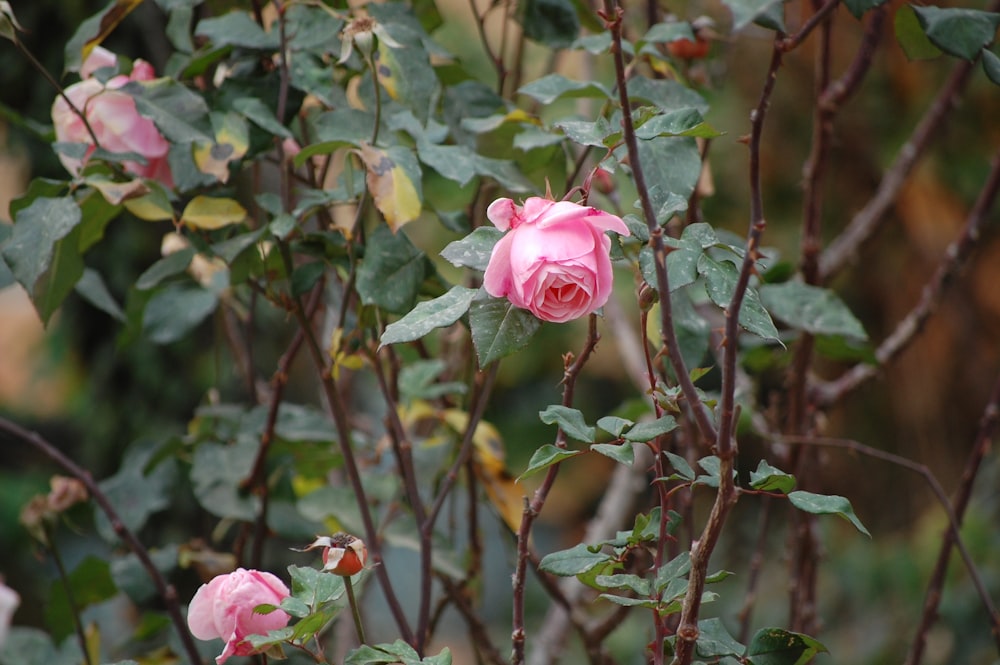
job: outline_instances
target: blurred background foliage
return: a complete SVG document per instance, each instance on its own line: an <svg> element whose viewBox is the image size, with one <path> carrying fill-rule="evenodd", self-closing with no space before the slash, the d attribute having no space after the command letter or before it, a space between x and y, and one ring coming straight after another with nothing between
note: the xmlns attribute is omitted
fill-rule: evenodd
<svg viewBox="0 0 1000 665"><path fill-rule="evenodd" d="M119 323L73 296L44 333L17 285L0 290L0 413L44 434L101 479L117 472L126 448L152 425L168 441L211 392L238 396L242 390L222 341L226 328L218 316L184 341L161 347L143 339L122 341ZM1000 253L995 214L981 243L916 342L880 376L831 411L825 433L854 439L928 465L948 491L955 486L1000 361ZM821 573L822 639L835 654L824 662L898 664L910 640L946 521L922 479L908 470L826 449L815 471L819 491L848 496L874 537L868 542L838 520L822 520L827 550ZM883 229L833 285L864 324L872 340L881 340L912 307L979 190L989 154L1000 142L1000 93L977 69L960 105L908 182ZM881 175L954 64L950 58L910 63L895 42L889 21L872 70L856 99L837 118L833 153L824 187L826 235L836 234L873 193ZM770 51L769 34L752 26L734 40L713 43L713 58L688 70L712 106L707 121L726 134L713 142L709 160L714 191L703 200L705 220L743 236L747 218L746 147L737 139L748 131L748 111L757 101ZM802 165L810 147L813 56L809 42L790 57L781 72L766 129L763 150L765 208L769 223L764 245L777 248L783 260L796 262L802 213ZM487 417L506 440L510 467L516 473L553 430L537 420L539 406L557 401L562 353L580 346L583 327L547 325L528 347L504 362ZM31 177L63 177L62 167L45 141L53 92L7 42L2 44L5 66L0 69L0 162L3 209ZM0 448L0 572L24 598L47 598L55 570L41 563L17 519L30 496L46 491L53 467L31 450L5 443ZM953 561L938 626L930 635L927 663L994 663L986 620L963 569ZM612 473L612 463L596 455L565 467L543 516L543 551L574 543ZM52 73L62 70L62 46L83 19L103 7L103 1L32 0L12 3L26 32L24 43ZM137 220L117 219L89 257L118 297L159 254L161 231ZM979 480L963 534L995 598L1000 592L1000 465L992 455ZM608 414L635 396L615 349L615 338L605 330L599 353L577 385L577 407L586 414ZM146 1L107 41L110 50L149 60L161 71L169 53L158 6ZM433 36L486 78L492 70L471 33L469 9L458 1L441 10L447 19ZM741 501L719 553L719 567L744 571L756 540L759 503ZM140 536L152 546L188 539L192 525L213 525L193 500L180 500L152 520ZM782 537L776 537L765 558L766 594L756 604L760 621L782 622L785 609ZM90 555L109 556L81 510L76 528L61 531L70 565ZM839 8L834 31L834 72L844 69L861 33L861 23ZM428 218L405 230L431 256L456 236ZM588 63L532 45L535 77L556 69L569 75ZM730 19L720 3L663 1L660 8L686 18L707 14L724 23ZM711 612L731 617L738 611L746 581L737 574L718 589L727 603ZM509 587L504 575L487 583L499 625L506 623ZM294 371L292 400L316 402L317 390L308 371ZM510 543L496 524L489 542L501 572L512 558ZM15 617L19 624L44 625L44 606L26 602ZM627 654L644 628L625 624L613 638ZM770 390L780 390L782 356L764 359L764 377L774 376ZM760 457L762 441L741 441L746 465ZM788 3L789 24L797 24L803 5ZM628 15L644 26L645 7L635 3ZM231 3L209 2L202 11L221 13ZM846 366L831 361L821 370L833 377ZM262 359L279 354L287 340L280 337ZM627 182L618 182L621 201L632 201ZM633 286L621 278L617 287L628 294ZM357 401L373 388L358 384ZM192 574L182 597L197 584Z"/></svg>

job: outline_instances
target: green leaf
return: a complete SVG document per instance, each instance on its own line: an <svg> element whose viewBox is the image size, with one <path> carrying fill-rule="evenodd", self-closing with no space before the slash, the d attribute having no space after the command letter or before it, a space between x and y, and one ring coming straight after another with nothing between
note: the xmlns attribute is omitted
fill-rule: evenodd
<svg viewBox="0 0 1000 665"><path fill-rule="evenodd" d="M650 28L645 35L641 38L640 43L667 43L678 40L684 39L693 41L695 37L692 29L690 23L685 21L681 22L675 21L657 23Z"/></svg>
<svg viewBox="0 0 1000 665"><path fill-rule="evenodd" d="M836 514L849 521L856 529L870 538L871 534L856 516L849 500L844 497L835 495L822 495L804 491L795 491L788 494L788 498L795 507L808 513L815 514Z"/></svg>
<svg viewBox="0 0 1000 665"><path fill-rule="evenodd" d="M860 19L865 12L880 6L886 2L886 0L844 0L845 5L855 18Z"/></svg>
<svg viewBox="0 0 1000 665"><path fill-rule="evenodd" d="M108 314L122 323L126 321L124 312L109 291L101 275L93 269L86 268L75 286L76 292L95 307Z"/></svg>
<svg viewBox="0 0 1000 665"><path fill-rule="evenodd" d="M696 475L694 471L688 463L685 458L670 452L664 450L664 454L670 462L672 467L680 478L685 480L692 481L695 479Z"/></svg>
<svg viewBox="0 0 1000 665"><path fill-rule="evenodd" d="M651 184L649 193L653 209L658 212L657 221L662 224L672 217L676 208L674 203L678 197L685 201L689 199L694 190L702 169L701 157L694 139L687 137L657 137L652 139L639 142L639 158L646 178Z"/></svg>
<svg viewBox="0 0 1000 665"><path fill-rule="evenodd" d="M626 442L619 444L610 444L606 443L594 444L590 447L591 450L607 457L621 464L628 466L632 466L634 462L634 449L630 443Z"/></svg>
<svg viewBox="0 0 1000 665"><path fill-rule="evenodd" d="M175 80L167 78L162 78L149 81L129 82L121 89L132 95L135 100L137 111L143 116L151 119L160 131L171 143L184 144L199 142L213 142L213 133L208 123L209 111L207 104L202 97Z"/></svg>
<svg viewBox="0 0 1000 665"><path fill-rule="evenodd" d="M79 665L84 659L79 648L79 642L74 639L63 640L59 649L54 645L51 636L42 629L12 626L3 647L0 651L0 665Z"/></svg>
<svg viewBox="0 0 1000 665"><path fill-rule="evenodd" d="M653 421L647 422L640 422L627 431L624 435L625 440L635 442L647 442L656 438L673 430L678 426L673 416L665 415Z"/></svg>
<svg viewBox="0 0 1000 665"><path fill-rule="evenodd" d="M984 48L982 51L982 62L984 71L989 79L995 84L1000 86L1000 56L998 56L988 49Z"/></svg>
<svg viewBox="0 0 1000 665"><path fill-rule="evenodd" d="M491 257L493 248L503 235L502 231L492 226L485 226L477 228L464 238L450 243L441 251L441 256L457 267L468 267L476 270L485 271Z"/></svg>
<svg viewBox="0 0 1000 665"><path fill-rule="evenodd" d="M83 264L79 254L79 232L74 233L82 221L81 210L72 197L37 198L27 207L17 212L13 229L2 247L3 258L16 280L28 291L44 323L73 288L83 271Z"/></svg>
<svg viewBox="0 0 1000 665"><path fill-rule="evenodd" d="M150 290L159 284L165 279L184 272L190 264L197 251L195 247L188 247L168 255L154 263L141 274L135 284L136 288L140 290Z"/></svg>
<svg viewBox="0 0 1000 665"><path fill-rule="evenodd" d="M698 626L699 633L696 644L696 649L700 657L707 658L716 658L724 656L741 657L746 650L746 647L733 638L719 618L712 618L699 621Z"/></svg>
<svg viewBox="0 0 1000 665"><path fill-rule="evenodd" d="M195 496L203 508L217 517L251 521L255 519L258 511L259 499L251 494L243 492L240 488L242 481L249 476L255 458L256 444L226 445L215 443L203 443L195 450L190 476Z"/></svg>
<svg viewBox="0 0 1000 665"><path fill-rule="evenodd" d="M279 49L280 43L276 28L271 32L265 32L247 11L235 10L218 17L206 18L199 21L195 31L196 36L206 38L214 47L229 46L237 46L251 49L273 51Z"/></svg>
<svg viewBox="0 0 1000 665"><path fill-rule="evenodd" d="M583 451L559 448L551 444L546 444L535 451L530 460L527 468L517 479L518 482L535 473L567 459L582 454Z"/></svg>
<svg viewBox="0 0 1000 665"><path fill-rule="evenodd" d="M777 491L787 494L794 488L796 481L793 475L784 472L772 466L762 459L760 461L756 470L750 473L750 486L754 489L764 491Z"/></svg>
<svg viewBox="0 0 1000 665"><path fill-rule="evenodd" d="M612 416L606 416L599 419L596 424L599 428L617 437L621 437L623 431L635 424L633 421L623 418Z"/></svg>
<svg viewBox="0 0 1000 665"><path fill-rule="evenodd" d="M698 271L706 280L706 286L709 296L716 305L725 309L729 306L737 284L739 269L731 261L717 261L704 254L698 259ZM739 314L739 323L744 329L765 339L778 339L778 332L768 312L764 307L756 290L748 285Z"/></svg>
<svg viewBox="0 0 1000 665"><path fill-rule="evenodd" d="M778 284L765 284L760 287L759 292L761 302L771 314L793 328L805 331L815 335L840 335L859 340L867 340L867 335L862 325L840 298L831 290L810 285L797 281L791 281Z"/></svg>
<svg viewBox="0 0 1000 665"><path fill-rule="evenodd" d="M469 320L472 339L477 352L480 366L484 367L524 347L541 326L541 322L529 312L515 307L507 299L491 298L474 300L469 309Z"/></svg>
<svg viewBox="0 0 1000 665"><path fill-rule="evenodd" d="M636 128L636 136L641 139L647 140L659 137L669 137L684 136L708 138L719 137L721 134L705 122L701 114L695 108L685 108L658 114L647 120Z"/></svg>
<svg viewBox="0 0 1000 665"><path fill-rule="evenodd" d="M667 79L652 79L645 77L634 77L628 81L627 89L630 99L633 103L638 99L644 100L651 104L661 113L692 108L704 116L708 112L710 107L704 97L694 90L676 81Z"/></svg>
<svg viewBox="0 0 1000 665"><path fill-rule="evenodd" d="M116 508L123 524L135 533L146 524L150 516L170 506L170 494L177 477L176 464L170 459L154 464L162 447L162 442L139 440L132 445L125 454L118 473L100 482L100 487ZM118 542L118 536L103 511L95 510L95 519L98 533L110 543Z"/></svg>
<svg viewBox="0 0 1000 665"><path fill-rule="evenodd" d="M312 610L317 609L320 605L338 599L346 593L346 587L342 577L314 568L291 565L287 567L291 580L291 589L293 597L302 602Z"/></svg>
<svg viewBox="0 0 1000 665"><path fill-rule="evenodd" d="M651 587L650 581L633 574L614 574L610 575L597 575L594 582L600 587L608 589L624 589L629 590L640 596L649 596Z"/></svg>
<svg viewBox="0 0 1000 665"><path fill-rule="evenodd" d="M326 269L326 264L322 261L309 261L301 264L295 267L290 277L290 286L293 297L298 297L308 293L318 282L323 275Z"/></svg>
<svg viewBox="0 0 1000 665"><path fill-rule="evenodd" d="M995 41L997 29L1000 25L1000 13L968 9L912 6L914 11L929 40L936 46L948 54L971 61L977 57L981 49Z"/></svg>
<svg viewBox="0 0 1000 665"><path fill-rule="evenodd" d="M542 558L539 564L539 569L557 576L568 577L579 575L587 572L599 565L611 560L610 555L600 552L592 552L587 544L581 543L571 548L551 553Z"/></svg>
<svg viewBox="0 0 1000 665"><path fill-rule="evenodd" d="M816 640L803 634L791 632L778 628L765 628L757 632L752 639L747 651L749 665L803 665L811 661L818 653L827 652L826 647Z"/></svg>
<svg viewBox="0 0 1000 665"><path fill-rule="evenodd" d="M575 9L569 0L527 0L519 4L520 10L519 17L525 35L529 38L553 48L562 48L570 46L579 34L580 28L579 20Z"/></svg>
<svg viewBox="0 0 1000 665"><path fill-rule="evenodd" d="M528 96L545 105L549 104L562 97L578 98L580 97L606 99L610 98L611 94L609 90L599 82L571 80L562 75L553 73L535 80L521 87L518 91L521 94Z"/></svg>
<svg viewBox="0 0 1000 665"><path fill-rule="evenodd" d="M218 296L211 291L201 288L192 287L170 286L155 294L146 305L142 320L143 333L153 342L159 344L168 344L178 341L195 328L214 312L218 304Z"/></svg>
<svg viewBox="0 0 1000 665"><path fill-rule="evenodd" d="M266 105L262 100L252 97L235 99L232 105L233 109L264 130L274 135L284 138L292 138L293 136L290 130L278 121L273 110Z"/></svg>
<svg viewBox="0 0 1000 665"><path fill-rule="evenodd" d="M426 140L422 140L417 142L417 155L421 162L425 163L447 179L456 182L463 187L479 174L477 167L479 156L466 146L454 145L436 145Z"/></svg>
<svg viewBox="0 0 1000 665"><path fill-rule="evenodd" d="M73 604L70 603L67 591L61 580L53 580L49 600L45 608L46 622L56 639L60 640L73 633L73 612L81 610L93 604L109 599L118 592L111 577L109 566L107 562L95 556L87 556L68 574L68 583L72 592Z"/></svg>
<svg viewBox="0 0 1000 665"><path fill-rule="evenodd" d="M380 338L380 344L385 345L413 341L426 335L434 329L451 325L465 315L479 290L456 285L443 295L431 300L418 303L416 307L399 320L388 325Z"/></svg>
<svg viewBox="0 0 1000 665"><path fill-rule="evenodd" d="M551 405L539 413L540 420L547 425L557 424L564 434L579 441L593 443L597 434L595 428L587 425L583 415L579 410L560 405Z"/></svg>
<svg viewBox="0 0 1000 665"><path fill-rule="evenodd" d="M412 308L425 275L426 258L423 252L416 248L405 234L401 232L394 234L386 224L378 224L368 239L365 256L357 272L357 290L364 304L377 306L394 313L405 313Z"/></svg>
<svg viewBox="0 0 1000 665"><path fill-rule="evenodd" d="M143 0L111 0L105 8L84 20L65 46L65 71L78 71L81 65L93 48L101 43L121 22L130 13L141 4Z"/></svg>
<svg viewBox="0 0 1000 665"><path fill-rule="evenodd" d="M126 594L134 603L144 603L152 600L157 597L158 591L147 570L134 553L130 553L123 555L117 555L112 558L110 564L110 572L117 588ZM161 549L151 549L149 555L155 567L165 576L169 577L178 565L178 545L169 545Z"/></svg>
<svg viewBox="0 0 1000 665"><path fill-rule="evenodd" d="M785 32L783 21L775 22L780 14L773 10L782 8L783 0L724 0L724 4L730 9L733 15L733 22L732 31L737 32L762 18L766 20L765 27Z"/></svg>
<svg viewBox="0 0 1000 665"><path fill-rule="evenodd" d="M913 60L931 59L941 56L943 52L929 40L912 6L903 4L896 12L894 18L894 31L897 39L907 58Z"/></svg>

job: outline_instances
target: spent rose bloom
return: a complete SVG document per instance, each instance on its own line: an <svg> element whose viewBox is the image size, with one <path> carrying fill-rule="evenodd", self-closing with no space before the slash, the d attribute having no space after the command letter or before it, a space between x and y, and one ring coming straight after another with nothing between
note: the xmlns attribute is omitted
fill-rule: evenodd
<svg viewBox="0 0 1000 665"><path fill-rule="evenodd" d="M103 84L92 75L99 69L116 65L117 57L102 47L95 47L81 67L82 80L66 89L65 94L77 109L83 111L102 148L116 153L132 152L142 156L147 163L128 161L123 163L126 170L138 176L155 179L170 188L174 185L167 157L169 145L152 121L139 115L133 97L119 89L131 81L141 81L153 79L155 75L151 65L141 60L136 60L130 75L116 75ZM90 145L82 161L60 153L60 160L70 173L77 175L93 150L93 140L83 121L70 107L62 96L57 96L52 108L52 117L58 142L83 143Z"/></svg>
<svg viewBox="0 0 1000 665"><path fill-rule="evenodd" d="M318 536L314 542L301 551L307 551L317 548L323 548L322 557L324 564L323 570L341 576L350 577L360 572L366 566L368 553L364 541L352 535L341 532L330 536Z"/></svg>
<svg viewBox="0 0 1000 665"><path fill-rule="evenodd" d="M630 232L619 217L596 209L566 201L556 201L530 196L521 207L508 198L497 199L488 207L487 216L496 227L507 232L494 247L484 278L484 288L493 297L505 297L517 307L529 310L539 319L552 322L566 322L592 313L605 304L611 292L613 274L609 255L610 239L604 232L610 230L627 236Z"/></svg>
<svg viewBox="0 0 1000 665"><path fill-rule="evenodd" d="M290 616L280 609L266 614L254 613L254 608L262 604L279 605L283 599L289 596L289 590L281 580L270 573L239 568L233 572L215 577L208 583L201 586L192 599L188 609L188 624L192 634L198 639L205 640L220 638L226 641L224 651L214 660L220 665L233 655L251 655L257 652L246 639L249 635L262 634L285 627Z"/></svg>
<svg viewBox="0 0 1000 665"><path fill-rule="evenodd" d="M20 597L14 590L8 587L0 581L0 648L6 640L13 615L20 603Z"/></svg>

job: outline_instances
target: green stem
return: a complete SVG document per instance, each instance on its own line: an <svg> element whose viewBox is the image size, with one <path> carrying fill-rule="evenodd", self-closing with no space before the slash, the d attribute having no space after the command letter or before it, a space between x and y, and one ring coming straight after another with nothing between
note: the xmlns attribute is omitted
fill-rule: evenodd
<svg viewBox="0 0 1000 665"><path fill-rule="evenodd" d="M85 665L93 665L88 647L83 625L80 618L80 610L74 595L71 582L51 529L46 525L44 529L49 551L52 556L62 583L66 593L67 600L77 636L84 659Z"/></svg>
<svg viewBox="0 0 1000 665"><path fill-rule="evenodd" d="M355 626L359 644L364 645L366 641L359 608L353 588L352 580L350 576L344 576L345 587Z"/></svg>

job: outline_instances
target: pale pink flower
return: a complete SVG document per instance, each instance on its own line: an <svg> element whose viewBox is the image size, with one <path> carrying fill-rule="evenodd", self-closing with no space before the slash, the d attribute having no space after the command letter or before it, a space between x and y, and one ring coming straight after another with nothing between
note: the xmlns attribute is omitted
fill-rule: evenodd
<svg viewBox="0 0 1000 665"><path fill-rule="evenodd" d="M192 634L198 639L205 640L220 638L226 642L224 650L215 660L220 665L233 655L251 655L257 652L246 639L249 635L265 635L271 630L277 630L286 626L290 616L280 609L266 614L255 613L254 608L262 604L279 605L283 599L289 596L289 590L279 578L267 572L239 568L231 573L220 575L200 587L192 599L188 609L188 624Z"/></svg>
<svg viewBox="0 0 1000 665"><path fill-rule="evenodd" d="M539 197L530 197L520 206L506 198L496 200L488 207L487 216L496 227L507 232L494 247L484 278L484 288L493 297L505 297L517 307L529 310L539 319L552 322L565 322L593 313L607 302L612 286L613 277L610 256L610 239L604 232L609 230L627 236L630 232L619 217L596 209L566 201L557 202Z"/></svg>
<svg viewBox="0 0 1000 665"><path fill-rule="evenodd" d="M0 646L1 648L7 638L13 615L20 603L20 597L15 591L4 584L0 580Z"/></svg>
<svg viewBox="0 0 1000 665"><path fill-rule="evenodd" d="M94 72L104 67L115 66L117 59L115 54L96 46L81 67L82 80L66 89L66 95L77 109L83 111L102 149L112 152L130 152L140 154L146 162L127 161L122 164L126 170L136 175L157 180L169 188L174 185L167 157L169 145L152 121L139 115L133 97L119 89L131 81L150 80L156 76L151 65L141 60L135 62L130 75L116 75L104 83L93 77ZM70 173L77 176L93 150L93 140L84 123L60 94L52 106L52 117L58 142L90 144L84 159L75 159L60 153L60 160Z"/></svg>

